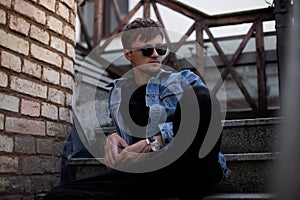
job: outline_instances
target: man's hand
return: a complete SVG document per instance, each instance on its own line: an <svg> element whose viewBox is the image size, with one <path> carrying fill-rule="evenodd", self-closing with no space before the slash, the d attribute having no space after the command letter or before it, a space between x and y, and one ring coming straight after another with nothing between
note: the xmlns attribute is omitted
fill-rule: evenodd
<svg viewBox="0 0 300 200"><path fill-rule="evenodd" d="M119 165L129 163L140 160L141 158L145 157L145 153L150 152L149 147L146 143L144 139L130 146L116 133L113 133L107 137L105 145L105 159L104 159L106 167L112 168L116 167Z"/></svg>

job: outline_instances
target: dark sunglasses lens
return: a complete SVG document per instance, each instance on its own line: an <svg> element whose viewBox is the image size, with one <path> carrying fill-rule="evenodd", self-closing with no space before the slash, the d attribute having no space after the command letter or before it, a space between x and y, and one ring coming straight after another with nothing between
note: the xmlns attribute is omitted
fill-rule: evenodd
<svg viewBox="0 0 300 200"><path fill-rule="evenodd" d="M163 55L165 55L167 51L166 49L156 49L157 53L162 56Z"/></svg>
<svg viewBox="0 0 300 200"><path fill-rule="evenodd" d="M148 57L152 55L154 50L153 48L143 48L142 50L141 48L143 56L148 56Z"/></svg>
<svg viewBox="0 0 300 200"><path fill-rule="evenodd" d="M157 45L159 46L155 46L157 47L155 48L157 52L160 56L165 55L167 51L167 45Z"/></svg>
<svg viewBox="0 0 300 200"><path fill-rule="evenodd" d="M167 50L167 46L165 45L160 45L156 47L155 46L156 52L159 53L157 54L161 56L166 54ZM141 51L142 49L142 53L144 56L148 56L148 57L152 55L154 50L154 48L150 47L146 48L142 48Z"/></svg>

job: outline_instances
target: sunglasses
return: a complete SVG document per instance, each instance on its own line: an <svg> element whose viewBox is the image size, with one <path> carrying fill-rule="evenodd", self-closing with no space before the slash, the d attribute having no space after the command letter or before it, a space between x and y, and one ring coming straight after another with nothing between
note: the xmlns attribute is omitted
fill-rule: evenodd
<svg viewBox="0 0 300 200"><path fill-rule="evenodd" d="M143 56L148 57L149 57L153 54L154 50L155 49L158 55L162 56L166 54L167 50L167 45L165 44L159 44L161 45L157 45L154 47L150 45L146 45L136 49L132 49L135 50L141 50L143 55Z"/></svg>

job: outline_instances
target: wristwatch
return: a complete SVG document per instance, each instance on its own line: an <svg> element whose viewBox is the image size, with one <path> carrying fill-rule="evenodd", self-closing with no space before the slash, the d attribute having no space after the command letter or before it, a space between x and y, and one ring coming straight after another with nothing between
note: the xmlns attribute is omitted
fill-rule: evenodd
<svg viewBox="0 0 300 200"><path fill-rule="evenodd" d="M161 145L153 136L146 139L147 146L148 145L150 145L150 150L155 152L160 150L161 146Z"/></svg>

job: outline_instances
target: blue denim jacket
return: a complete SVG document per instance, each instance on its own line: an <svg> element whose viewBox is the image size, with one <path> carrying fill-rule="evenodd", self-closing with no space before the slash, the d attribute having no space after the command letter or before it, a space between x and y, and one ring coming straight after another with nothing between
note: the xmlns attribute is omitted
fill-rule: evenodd
<svg viewBox="0 0 300 200"><path fill-rule="evenodd" d="M163 140L164 146L171 142L174 136L173 133L173 126L172 122L166 122L166 119L173 115L174 115L177 103L186 88L195 85L200 85L206 87L206 86L197 75L189 70L184 70L180 72L175 73L170 71L161 70L157 76L149 79L146 89L146 104L149 108L149 118L150 123L146 129L145 138L156 134L159 132L161 133ZM112 120L118 132L122 137L128 144L132 144L131 135L127 133L129 132L128 128L124 126L124 119L122 119L122 115L119 114L119 108L121 100L121 88L124 87L126 88L126 84L128 84L129 78L120 78L113 81L109 86L113 86L109 94L109 109Z"/></svg>
<svg viewBox="0 0 300 200"><path fill-rule="evenodd" d="M145 138L159 133L162 135L164 146L165 146L171 142L174 136L173 131L173 123L166 120L166 119L175 114L176 106L186 88L197 85L207 87L197 75L189 70L184 70L175 73L170 71L166 71L161 69L157 76L149 79L146 88L146 104L149 108L149 123L146 128ZM123 90L129 83L129 81L133 81L132 78L126 78L122 77L113 81L108 85L112 87L109 93L109 105L110 117L119 134L129 145L132 144L132 137L129 130L125 125L124 120L120 114L121 93ZM226 166L226 161L224 155L220 153L219 156L219 162L226 177L229 173L229 170Z"/></svg>

